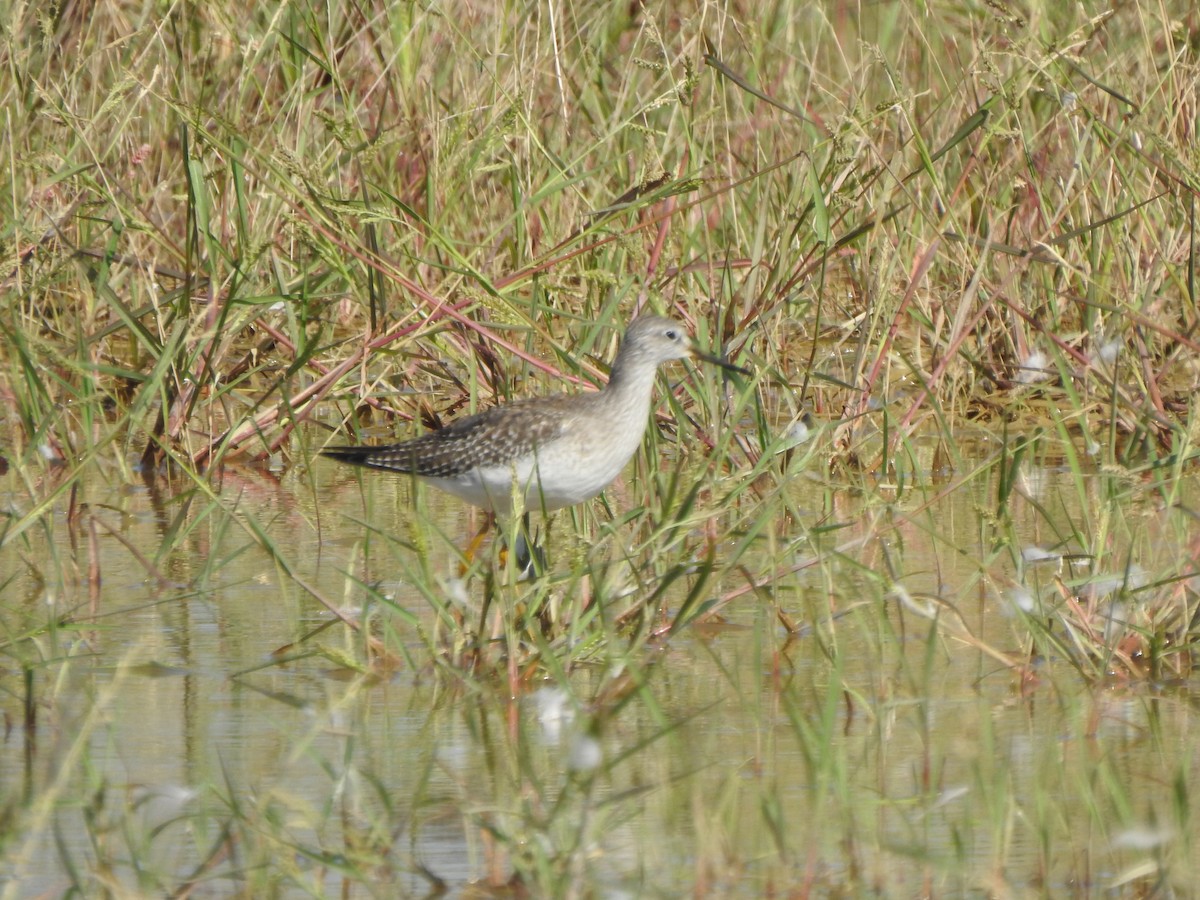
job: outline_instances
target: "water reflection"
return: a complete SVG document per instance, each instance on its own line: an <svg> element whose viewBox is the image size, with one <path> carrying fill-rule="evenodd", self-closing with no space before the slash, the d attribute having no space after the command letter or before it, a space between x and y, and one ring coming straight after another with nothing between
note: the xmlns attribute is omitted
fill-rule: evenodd
<svg viewBox="0 0 1200 900"><path fill-rule="evenodd" d="M1171 854L1190 859L1191 826L1180 804L1193 775L1191 694L1091 683L1066 642L1061 656L1026 659L1029 616L1045 616L1065 576L1030 568L1021 547L1085 551L1092 497L1052 467L1036 471L1037 495L996 514L994 476L897 492L890 503L799 478L781 488L771 521L733 568L717 568L704 596L722 599L721 620L647 643L590 633L597 649L512 674L458 672L438 658L438 596L459 591L458 605L478 610L481 578L458 581L459 547L475 526L460 505L397 479L348 477L328 467L312 475L228 474L218 507L198 494L184 500L148 489L93 485L87 502L104 524L93 537L57 516L45 539L5 548L6 747L0 763L5 805L28 819L1 872L25 894L64 892L77 872L91 886L107 878L139 892L336 891L348 870L408 893L506 883L514 871L544 871L546 882L635 895L680 891L751 897L782 887L979 897L1001 890L1064 892L1080 884L1112 884L1149 859L1156 874ZM1139 518L1149 530L1110 540L1106 570L1085 579L1129 600L1162 572L1180 568L1170 511ZM331 620L330 606L353 616L370 606L371 627L312 629ZM364 640L387 645L396 665L362 668ZM1111 561L1137 555L1138 582L1114 583ZM1115 522L1141 495L1127 492L1110 510ZM687 595L684 577L666 603ZM1000 660L1028 663L1023 675ZM369 603L364 585L387 599Z"/></svg>

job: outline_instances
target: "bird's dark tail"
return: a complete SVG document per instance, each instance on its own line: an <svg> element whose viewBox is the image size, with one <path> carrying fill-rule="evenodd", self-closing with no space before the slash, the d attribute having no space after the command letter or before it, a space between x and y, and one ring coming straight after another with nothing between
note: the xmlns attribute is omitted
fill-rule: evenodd
<svg viewBox="0 0 1200 900"><path fill-rule="evenodd" d="M381 446L342 446L326 447L320 451L321 455L348 464L409 474L426 474L420 465L421 461L416 451L420 443L411 441L398 444ZM434 471L428 474L441 474Z"/></svg>
<svg viewBox="0 0 1200 900"><path fill-rule="evenodd" d="M356 465L366 466L372 463L371 457L378 451L378 447L364 446L338 446L326 447L320 450L320 455L341 462Z"/></svg>

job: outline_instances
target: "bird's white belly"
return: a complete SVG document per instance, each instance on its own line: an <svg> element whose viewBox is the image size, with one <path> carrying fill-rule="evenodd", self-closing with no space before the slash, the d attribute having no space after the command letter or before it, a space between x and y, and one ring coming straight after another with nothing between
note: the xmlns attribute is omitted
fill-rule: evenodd
<svg viewBox="0 0 1200 900"><path fill-rule="evenodd" d="M618 476L636 449L637 443L616 440L598 445L581 446L575 441L563 438L547 446L538 454L524 457L506 466L478 467L455 477L425 479L430 483L474 505L506 516L513 513L514 477L523 495L525 511L551 511L583 502L597 495Z"/></svg>

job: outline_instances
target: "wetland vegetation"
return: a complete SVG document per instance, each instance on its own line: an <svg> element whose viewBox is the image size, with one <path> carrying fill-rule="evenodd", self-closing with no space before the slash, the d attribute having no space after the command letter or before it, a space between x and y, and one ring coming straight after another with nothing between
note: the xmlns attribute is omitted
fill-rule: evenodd
<svg viewBox="0 0 1200 900"><path fill-rule="evenodd" d="M1198 635L1196 198L1200 185L1200 14L1192 4L790 3L141 3L8 4L1 30L0 500L0 896L465 896L1188 897L1200 876L1190 660ZM625 322L643 309L687 320L700 342L752 371L745 379L676 364L660 373L655 420L635 461L603 496L538 523L547 573L522 581L498 539L467 556L480 516L424 485L319 459L326 444L403 438L503 400L600 384Z"/></svg>

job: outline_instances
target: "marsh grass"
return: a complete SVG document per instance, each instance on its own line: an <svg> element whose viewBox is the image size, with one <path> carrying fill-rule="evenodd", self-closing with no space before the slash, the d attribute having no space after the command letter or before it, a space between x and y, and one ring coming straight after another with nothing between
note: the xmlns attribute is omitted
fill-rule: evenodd
<svg viewBox="0 0 1200 900"><path fill-rule="evenodd" d="M1189 683L1197 630L1195 509L1197 12L1189 3L1129 4L1096 12L1061 4L671 6L619 5L139 5L12 6L1 33L0 358L4 517L0 525L0 643L7 755L0 809L5 896L27 889L109 896L412 893L465 887L556 897L603 893L992 896L1185 893L1195 878ZM382 489L313 460L325 442L405 436L506 399L600 384L624 323L640 309L672 313L755 375L726 381L716 371L667 369L644 453L604 498L537 525L549 562L541 578L522 582L501 549L516 542L511 522L471 560L461 552L474 523L441 516L420 486Z"/></svg>

